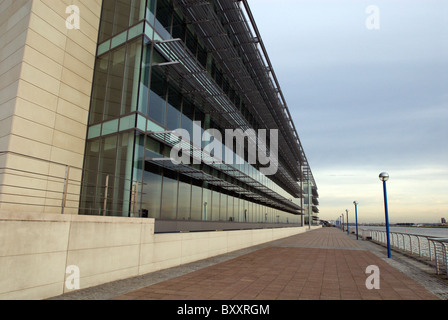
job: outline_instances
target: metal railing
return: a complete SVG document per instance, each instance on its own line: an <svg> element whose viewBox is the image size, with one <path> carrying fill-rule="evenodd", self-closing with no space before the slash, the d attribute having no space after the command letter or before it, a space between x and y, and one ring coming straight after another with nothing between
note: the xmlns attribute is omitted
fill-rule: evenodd
<svg viewBox="0 0 448 320"><path fill-rule="evenodd" d="M0 151L0 211L23 211L68 214L66 213L77 214L81 211L91 215L94 209L85 207L80 202L83 185L81 183L82 176L86 174L92 174L96 180L105 180L105 183L95 187L91 192L85 192L85 202L94 204L96 209L100 210L94 214L106 216L122 216L124 211L133 216L140 214L138 200L141 195L141 185L123 177L101 172L96 172L69 165L9 151ZM129 184L131 189L129 199L123 199L114 196L116 191L122 191L124 184Z"/></svg>
<svg viewBox="0 0 448 320"><path fill-rule="evenodd" d="M438 237L420 235L395 232L389 232L390 238L390 246L403 251L408 252L413 256L416 256L430 263L435 266L437 275L441 275L445 274L448 279L448 238L436 238ZM383 244L387 244L387 236L386 231L374 230L369 230L371 234L372 240Z"/></svg>
<svg viewBox="0 0 448 320"><path fill-rule="evenodd" d="M78 206L79 200L80 179L75 177L80 177L81 173L81 169L52 161L40 159L35 157L12 152L0 152L0 207L3 209L11 207L28 207L30 211L38 210L40 211L59 212L62 214L71 209L75 210Z"/></svg>
<svg viewBox="0 0 448 320"><path fill-rule="evenodd" d="M0 212L22 212L68 214L81 214L86 215L140 217L148 218L156 216L159 221L160 214L148 212L148 202L154 200L160 203L161 198L155 200L149 198L145 191L149 189L143 181L138 182L119 175L115 175L110 173L84 169L53 161L9 151L0 151ZM264 213L260 210L255 218L254 213L248 213L248 221L240 217L245 213L239 211L234 213L238 218L230 214L222 217L218 215L213 221L219 222L226 221L235 225L238 223L259 224L263 226L272 225L282 226L301 225L301 221L280 220L280 216L273 213ZM174 221L209 221L196 214L194 220L192 216L186 217L173 218ZM199 214L204 218L206 208L204 207L204 211Z"/></svg>

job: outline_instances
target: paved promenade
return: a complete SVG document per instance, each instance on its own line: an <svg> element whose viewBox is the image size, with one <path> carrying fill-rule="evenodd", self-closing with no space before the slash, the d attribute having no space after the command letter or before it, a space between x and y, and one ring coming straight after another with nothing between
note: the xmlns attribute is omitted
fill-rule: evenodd
<svg viewBox="0 0 448 320"><path fill-rule="evenodd" d="M322 228L252 248L229 257L224 256L212 262L200 262L189 269L176 269L168 270L147 285L140 281L140 288L129 286L125 293L126 279L121 283L121 290L113 291L113 287L106 289L108 296L103 294L99 299L129 300L259 300L403 300L436 300L440 299L421 284L388 263L386 257L376 254L371 250L366 249L366 245L377 246L362 240L357 241L352 237L335 228ZM380 273L380 289L366 289L366 280L370 274L366 274L366 268L371 265L378 266ZM82 293L75 293L71 297L75 299L83 299Z"/></svg>

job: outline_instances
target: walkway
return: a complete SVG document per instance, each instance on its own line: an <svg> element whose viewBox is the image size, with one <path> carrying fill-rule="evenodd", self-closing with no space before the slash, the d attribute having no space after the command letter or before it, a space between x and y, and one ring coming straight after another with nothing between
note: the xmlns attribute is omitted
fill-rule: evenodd
<svg viewBox="0 0 448 320"><path fill-rule="evenodd" d="M222 300L299 300L303 299L322 300L357 300L364 299L397 300L435 300L439 298L412 279L369 250L365 249L364 241L356 241L336 228L324 228L276 241L256 248L251 252L193 271L129 292L110 297L115 300L209 300L213 299ZM366 289L366 279L371 274L366 274L366 268L371 265L378 266L380 271L380 289Z"/></svg>

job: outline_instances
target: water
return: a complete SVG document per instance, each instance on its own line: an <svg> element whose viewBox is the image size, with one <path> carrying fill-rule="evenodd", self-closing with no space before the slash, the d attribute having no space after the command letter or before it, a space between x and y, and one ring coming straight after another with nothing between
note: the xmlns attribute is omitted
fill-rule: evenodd
<svg viewBox="0 0 448 320"><path fill-rule="evenodd" d="M390 227L390 235L391 247L396 247L415 254L418 254L423 257L427 257L432 260L436 260L440 263L437 264L438 272L448 272L447 267L447 259L448 247L440 242L427 240L422 236L431 237L444 239L448 239L448 228L413 227L406 226L398 227L392 226L394 227ZM374 226L359 226L359 230L371 230L386 231L386 227ZM386 243L386 237L384 232L383 234L375 235L377 241L384 243ZM412 236L399 235L401 234L408 234ZM440 264L441 269L438 268Z"/></svg>
<svg viewBox="0 0 448 320"><path fill-rule="evenodd" d="M448 228L438 228L418 227L414 227L404 226L402 227L390 227L390 232L395 232L427 236L433 237L448 238ZM386 227L376 226L358 226L359 229L371 230L375 230L386 231Z"/></svg>

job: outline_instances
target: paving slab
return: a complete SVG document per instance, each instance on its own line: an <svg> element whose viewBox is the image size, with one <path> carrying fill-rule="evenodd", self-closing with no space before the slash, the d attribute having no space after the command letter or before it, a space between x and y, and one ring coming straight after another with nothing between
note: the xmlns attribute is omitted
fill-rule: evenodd
<svg viewBox="0 0 448 320"><path fill-rule="evenodd" d="M111 300L439 300L440 298L417 281L395 267L372 251L367 249L363 241L358 241L336 228L322 228L253 248L247 252L195 270L143 287L110 297ZM379 281L372 281L373 274L367 271L368 266L374 266L379 273ZM369 284L379 284L379 288L367 288Z"/></svg>

